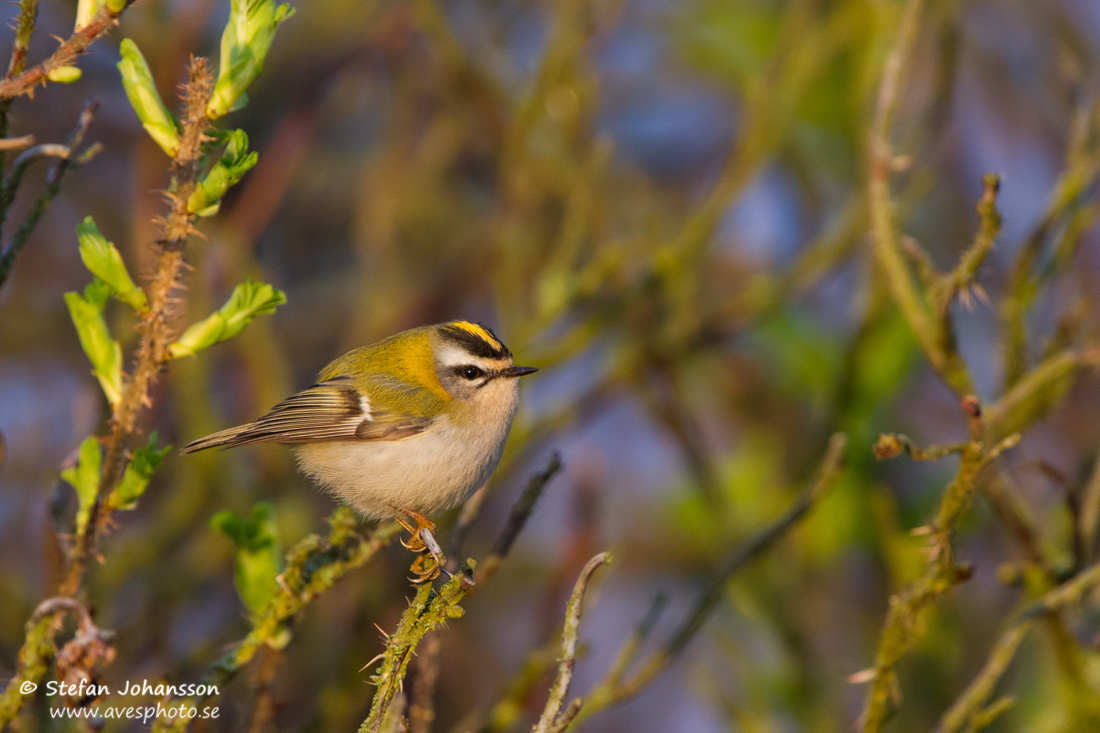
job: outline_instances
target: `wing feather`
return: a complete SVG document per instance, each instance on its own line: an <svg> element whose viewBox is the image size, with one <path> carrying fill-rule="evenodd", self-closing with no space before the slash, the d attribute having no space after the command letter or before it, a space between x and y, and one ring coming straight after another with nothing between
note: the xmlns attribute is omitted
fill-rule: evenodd
<svg viewBox="0 0 1100 733"><path fill-rule="evenodd" d="M232 447L266 442L287 443L346 440L398 440L418 434L431 425L432 419L371 409L368 401L361 398L350 377L336 377L315 384L279 403L267 414L251 423L221 431L189 443L179 451L186 454L217 446Z"/></svg>

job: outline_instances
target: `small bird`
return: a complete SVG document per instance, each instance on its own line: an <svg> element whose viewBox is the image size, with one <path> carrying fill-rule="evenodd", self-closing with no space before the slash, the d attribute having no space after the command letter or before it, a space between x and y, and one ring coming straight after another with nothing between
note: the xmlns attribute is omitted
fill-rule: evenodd
<svg viewBox="0 0 1100 733"><path fill-rule="evenodd" d="M518 404L518 377L536 372L538 368L516 366L509 350L488 327L464 319L407 330L341 356L322 370L317 383L286 399L254 422L221 431L189 443L179 451L186 454L218 446L227 448L258 443L292 444L300 469L315 482L369 518L395 518L412 536L404 545L415 552L430 554L413 565L419 583L438 577L445 560L433 533L435 526L427 516L455 506L486 481L499 462Z"/></svg>

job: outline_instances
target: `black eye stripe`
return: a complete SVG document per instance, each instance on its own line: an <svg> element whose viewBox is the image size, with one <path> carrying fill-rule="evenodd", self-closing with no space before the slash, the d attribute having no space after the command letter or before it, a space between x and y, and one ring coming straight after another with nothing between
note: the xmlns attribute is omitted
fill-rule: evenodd
<svg viewBox="0 0 1100 733"><path fill-rule="evenodd" d="M454 372L461 378L472 381L483 377L487 374L485 370L475 365L466 364L454 367Z"/></svg>

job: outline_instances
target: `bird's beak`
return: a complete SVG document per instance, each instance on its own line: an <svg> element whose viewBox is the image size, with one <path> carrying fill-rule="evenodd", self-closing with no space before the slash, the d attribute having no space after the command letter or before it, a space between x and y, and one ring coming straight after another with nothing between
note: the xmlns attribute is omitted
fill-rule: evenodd
<svg viewBox="0 0 1100 733"><path fill-rule="evenodd" d="M534 367L514 366L510 366L500 371L501 376L512 378L519 377L539 371L539 369Z"/></svg>

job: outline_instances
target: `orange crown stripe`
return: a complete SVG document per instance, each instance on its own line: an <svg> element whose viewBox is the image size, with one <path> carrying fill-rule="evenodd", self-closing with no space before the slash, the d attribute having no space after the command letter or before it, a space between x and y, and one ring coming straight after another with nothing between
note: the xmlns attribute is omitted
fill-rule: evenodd
<svg viewBox="0 0 1100 733"><path fill-rule="evenodd" d="M477 324L466 321L454 321L451 325L471 333L487 342L495 349L499 351L504 351L504 345L483 327Z"/></svg>

